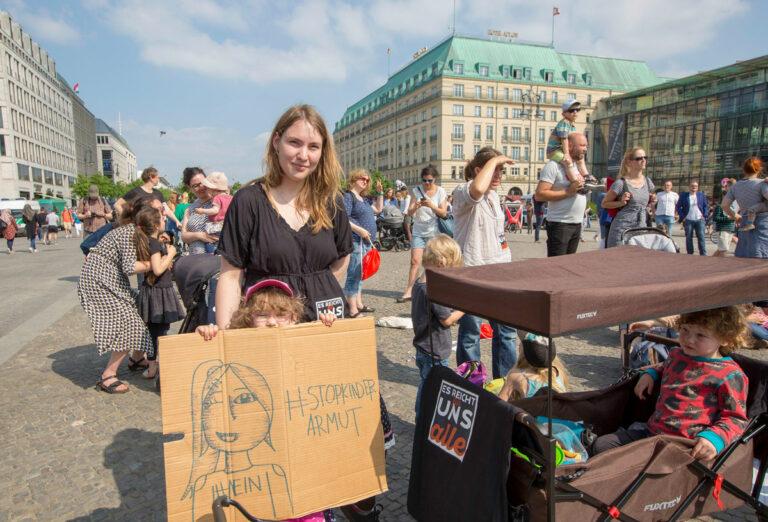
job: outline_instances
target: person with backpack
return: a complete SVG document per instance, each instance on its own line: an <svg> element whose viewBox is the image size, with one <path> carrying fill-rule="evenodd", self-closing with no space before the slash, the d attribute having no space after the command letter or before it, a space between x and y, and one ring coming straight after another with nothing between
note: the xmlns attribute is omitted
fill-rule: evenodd
<svg viewBox="0 0 768 522"><path fill-rule="evenodd" d="M29 253L37 253L36 243L37 231L37 226L36 213L29 203L23 207L22 213L22 217L25 227L25 233L29 241Z"/></svg>
<svg viewBox="0 0 768 522"><path fill-rule="evenodd" d="M4 209L0 214L0 234L6 239L7 245L7 251L8 255L13 254L13 245L17 230L16 222L11 213L10 210Z"/></svg>
<svg viewBox="0 0 768 522"><path fill-rule="evenodd" d="M78 204L76 215L83 223L83 234L84 238L95 232L112 220L113 216L112 209L107 201L99 195L99 189L97 185L90 185L87 197L82 198Z"/></svg>
<svg viewBox="0 0 768 522"><path fill-rule="evenodd" d="M643 148L635 147L625 153L621 166L619 179L615 181L607 192L601 203L602 208L609 209L615 208L619 209L611 223L606 246L608 248L620 245L623 233L629 229L649 226L648 206L655 204L655 187L653 183L644 173L647 163L647 155Z"/></svg>

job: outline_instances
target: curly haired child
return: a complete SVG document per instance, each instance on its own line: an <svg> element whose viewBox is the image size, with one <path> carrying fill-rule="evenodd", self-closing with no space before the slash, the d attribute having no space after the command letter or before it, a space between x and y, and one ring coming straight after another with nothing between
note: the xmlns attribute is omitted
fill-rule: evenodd
<svg viewBox="0 0 768 522"><path fill-rule="evenodd" d="M677 321L680 347L671 351L669 357L661 367L646 369L633 390L641 400L649 397L658 383L660 390L654 413L646 423L635 422L628 427L598 438L591 449L594 454L654 435L663 434L685 437L696 441L692 451L692 457L702 460L711 460L742 433L748 421L746 414L748 379L742 370L728 355L748 343L748 329L742 309L736 305L721 308L682 314Z"/></svg>

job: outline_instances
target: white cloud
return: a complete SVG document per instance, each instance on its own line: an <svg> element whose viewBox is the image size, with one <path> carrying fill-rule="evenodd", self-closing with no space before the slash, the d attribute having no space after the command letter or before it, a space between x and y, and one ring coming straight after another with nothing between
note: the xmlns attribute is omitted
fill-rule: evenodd
<svg viewBox="0 0 768 522"><path fill-rule="evenodd" d="M77 43L80 39L80 33L66 19L68 14L63 11L55 14L39 8L33 9L22 0L12 0L4 7L10 11L12 17L20 23L25 31L29 33L35 41L49 42L62 45L69 45Z"/></svg>
<svg viewBox="0 0 768 522"><path fill-rule="evenodd" d="M270 133L266 131L252 135L246 135L234 129L207 126L195 127L177 128L129 120L123 122L123 135L137 155L139 169L152 164L168 179L174 184L180 180L183 169L189 166L199 166L207 171L216 170L224 172L232 183L236 181L246 182L262 175L262 161L268 137ZM166 135L160 136L160 130L165 131Z"/></svg>

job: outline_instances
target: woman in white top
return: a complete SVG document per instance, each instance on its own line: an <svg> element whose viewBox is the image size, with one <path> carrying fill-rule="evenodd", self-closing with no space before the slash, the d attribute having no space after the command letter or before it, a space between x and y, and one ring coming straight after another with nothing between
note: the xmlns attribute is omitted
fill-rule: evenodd
<svg viewBox="0 0 768 522"><path fill-rule="evenodd" d="M47 229L45 241L45 244L56 244L58 236L59 224L60 223L59 218L54 209L52 209L46 216Z"/></svg>
<svg viewBox="0 0 768 522"><path fill-rule="evenodd" d="M427 242L438 233L437 219L448 217L447 206L447 197L444 189L436 184L439 175L437 170L432 164L421 170L421 185L414 188L407 214L412 217L411 261L407 286L401 298L397 299L398 302L410 301L412 288L417 278L422 258L423 252Z"/></svg>

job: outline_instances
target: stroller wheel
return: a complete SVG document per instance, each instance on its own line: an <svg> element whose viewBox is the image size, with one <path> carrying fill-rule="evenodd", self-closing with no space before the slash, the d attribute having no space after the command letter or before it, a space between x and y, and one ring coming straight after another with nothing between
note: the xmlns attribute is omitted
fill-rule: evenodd
<svg viewBox="0 0 768 522"><path fill-rule="evenodd" d="M377 250L381 251L382 249L382 244L380 241L376 240L374 241L373 242L373 247Z"/></svg>

